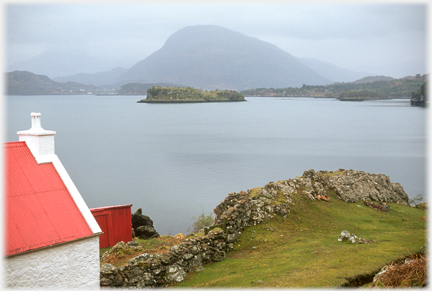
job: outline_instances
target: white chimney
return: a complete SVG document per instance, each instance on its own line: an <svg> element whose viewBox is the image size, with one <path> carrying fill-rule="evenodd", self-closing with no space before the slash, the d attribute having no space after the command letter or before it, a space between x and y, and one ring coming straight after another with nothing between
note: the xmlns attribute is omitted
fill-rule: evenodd
<svg viewBox="0 0 432 291"><path fill-rule="evenodd" d="M55 131L44 130L41 126L41 114L39 113L32 112L30 116L31 116L31 122L32 126L31 129L23 131L18 131L17 133L19 136L19 141L25 141L35 158L43 156L55 154L54 147L54 137Z"/></svg>

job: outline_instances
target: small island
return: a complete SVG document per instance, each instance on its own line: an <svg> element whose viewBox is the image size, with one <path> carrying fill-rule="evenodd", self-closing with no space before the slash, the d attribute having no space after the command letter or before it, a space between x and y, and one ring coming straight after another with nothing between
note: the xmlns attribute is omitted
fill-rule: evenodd
<svg viewBox="0 0 432 291"><path fill-rule="evenodd" d="M147 98L138 101L138 103L187 103L210 102L231 102L246 101L243 95L235 91L229 90L225 90L221 91L217 90L213 91L204 91L190 87L154 87L147 89Z"/></svg>

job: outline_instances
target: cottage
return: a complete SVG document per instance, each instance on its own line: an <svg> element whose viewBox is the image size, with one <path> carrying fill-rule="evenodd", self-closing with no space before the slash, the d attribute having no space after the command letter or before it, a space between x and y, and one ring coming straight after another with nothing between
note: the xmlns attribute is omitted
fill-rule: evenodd
<svg viewBox="0 0 432 291"><path fill-rule="evenodd" d="M100 265L99 258L99 236L102 231L73 182L54 151L54 131L44 130L41 126L40 113L31 113L32 128L28 130L18 132L20 142L9 142L4 144L5 154L5 211L5 236L4 283L7 288L54 288L58 289L73 288L99 288Z"/></svg>

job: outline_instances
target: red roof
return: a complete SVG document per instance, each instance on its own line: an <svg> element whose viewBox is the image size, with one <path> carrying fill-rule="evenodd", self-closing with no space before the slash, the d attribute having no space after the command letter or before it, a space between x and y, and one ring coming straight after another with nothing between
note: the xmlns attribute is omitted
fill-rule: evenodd
<svg viewBox="0 0 432 291"><path fill-rule="evenodd" d="M52 163L38 164L25 142L11 142L5 144L5 155L6 213L6 255L11 255L77 239L94 235Z"/></svg>

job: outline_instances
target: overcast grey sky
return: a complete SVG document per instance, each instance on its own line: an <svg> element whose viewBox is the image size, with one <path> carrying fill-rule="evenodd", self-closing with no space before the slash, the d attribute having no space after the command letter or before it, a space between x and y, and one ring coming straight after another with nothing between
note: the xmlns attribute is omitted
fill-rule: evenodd
<svg viewBox="0 0 432 291"><path fill-rule="evenodd" d="M47 50L77 50L105 60L114 67L119 66L129 68L162 47L168 37L183 27L200 24L209 24L218 25L271 43L297 57L307 57L329 62L341 67L381 75L400 77L417 73L428 73L426 68L427 12L428 6L423 3L405 5L397 2L380 5L371 3L349 4L341 4L320 2L301 4L295 4L291 2L225 2L215 4L194 2L162 2L156 5L150 2L118 4L112 2L93 4L28 4L11 2L5 5L5 29L6 61L10 63L31 58Z"/></svg>

